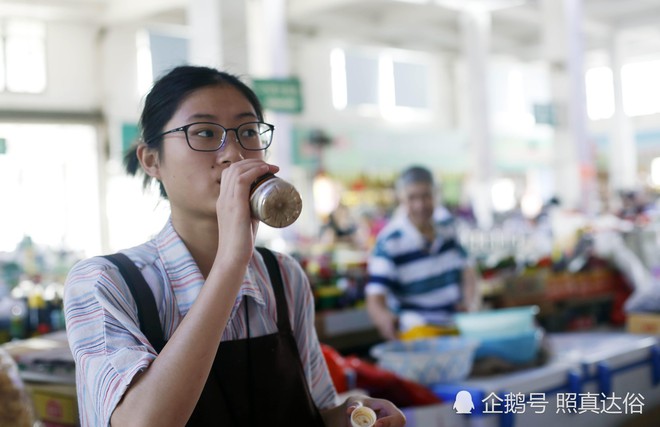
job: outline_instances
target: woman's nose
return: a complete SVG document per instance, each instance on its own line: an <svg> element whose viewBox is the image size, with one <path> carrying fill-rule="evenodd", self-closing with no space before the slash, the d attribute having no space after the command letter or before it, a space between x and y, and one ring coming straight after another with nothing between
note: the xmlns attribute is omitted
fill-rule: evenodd
<svg viewBox="0 0 660 427"><path fill-rule="evenodd" d="M220 149L217 151L218 155L218 161L221 162L229 161L232 162L244 159L243 152L242 148L238 140L238 138L235 132L233 133L228 133L224 142Z"/></svg>

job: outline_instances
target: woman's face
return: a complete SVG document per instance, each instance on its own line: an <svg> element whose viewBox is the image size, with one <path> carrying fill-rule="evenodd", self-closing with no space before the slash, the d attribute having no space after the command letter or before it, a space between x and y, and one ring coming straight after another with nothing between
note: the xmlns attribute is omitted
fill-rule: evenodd
<svg viewBox="0 0 660 427"><path fill-rule="evenodd" d="M201 152L192 150L187 144L185 133L181 131L165 135L162 144L161 156L158 160L158 178L165 187L173 214L211 217L215 219L216 211L215 205L219 195L221 172L231 164L246 158L263 158L264 151L248 151L243 149L238 142L234 131L228 132L224 146L219 150L212 152ZM253 106L241 92L229 84L203 87L193 92L184 99L177 110L163 130L165 131L196 122L211 122L219 124L226 128L236 128L242 124L259 120Z"/></svg>

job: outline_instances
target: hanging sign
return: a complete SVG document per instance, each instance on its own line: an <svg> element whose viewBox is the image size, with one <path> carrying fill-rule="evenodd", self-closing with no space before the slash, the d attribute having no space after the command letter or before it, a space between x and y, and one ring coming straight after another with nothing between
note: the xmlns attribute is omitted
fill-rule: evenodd
<svg viewBox="0 0 660 427"><path fill-rule="evenodd" d="M533 111L536 124L546 124L552 126L557 126L557 118L556 109L553 104L533 104Z"/></svg>
<svg viewBox="0 0 660 427"><path fill-rule="evenodd" d="M298 113L302 112L302 98L300 82L298 78L292 77L293 78L270 79L256 79L252 80L253 89L262 103L264 108L272 111L288 113Z"/></svg>

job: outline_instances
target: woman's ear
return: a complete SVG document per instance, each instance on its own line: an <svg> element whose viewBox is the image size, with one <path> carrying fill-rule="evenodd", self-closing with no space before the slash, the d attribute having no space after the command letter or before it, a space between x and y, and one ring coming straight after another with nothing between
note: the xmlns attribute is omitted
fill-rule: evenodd
<svg viewBox="0 0 660 427"><path fill-rule="evenodd" d="M140 144L137 148L136 154L141 165L146 174L156 179L160 179L159 158L158 151L149 147L145 144Z"/></svg>

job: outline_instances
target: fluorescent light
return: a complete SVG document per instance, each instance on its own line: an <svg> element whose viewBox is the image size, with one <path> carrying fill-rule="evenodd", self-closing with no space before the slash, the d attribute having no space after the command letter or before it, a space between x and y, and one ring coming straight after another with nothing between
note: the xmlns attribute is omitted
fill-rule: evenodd
<svg viewBox="0 0 660 427"><path fill-rule="evenodd" d="M336 48L331 51L330 57L331 73L331 85L333 106L338 110L342 110L346 108L347 104L347 84L345 60L345 54L343 50L344 49Z"/></svg>

